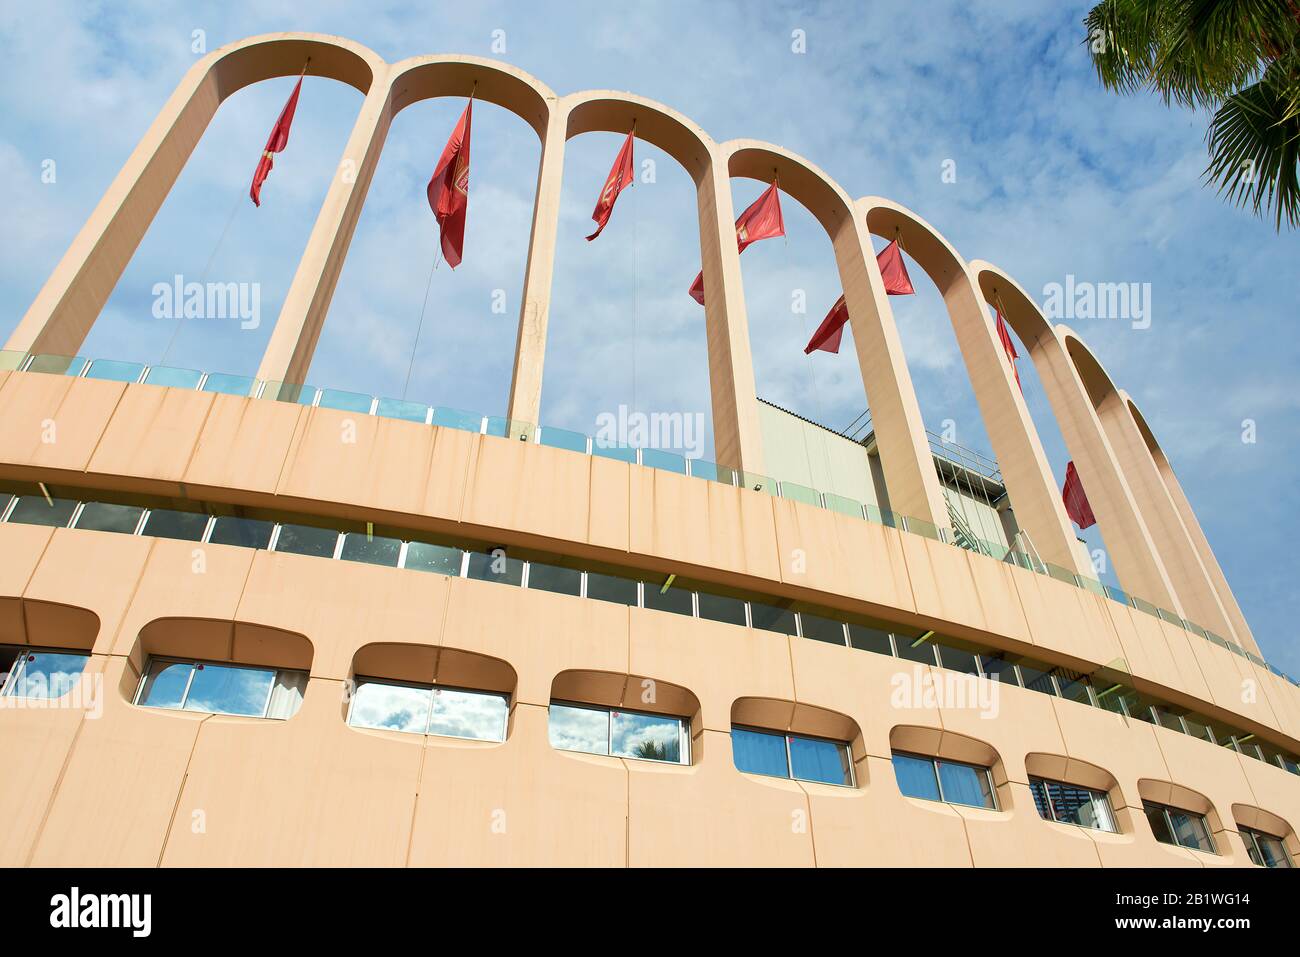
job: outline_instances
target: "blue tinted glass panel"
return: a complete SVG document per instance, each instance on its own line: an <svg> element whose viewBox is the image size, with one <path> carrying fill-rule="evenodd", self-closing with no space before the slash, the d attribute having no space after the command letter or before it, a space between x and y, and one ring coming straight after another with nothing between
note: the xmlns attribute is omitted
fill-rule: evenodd
<svg viewBox="0 0 1300 957"><path fill-rule="evenodd" d="M608 458L634 464L637 462L637 452L635 448L619 447L603 447L593 444L592 450L592 454L596 456Z"/></svg>
<svg viewBox="0 0 1300 957"><path fill-rule="evenodd" d="M550 427L543 427L540 431L539 444L546 446L583 453L587 452L587 436L581 433Z"/></svg>
<svg viewBox="0 0 1300 957"><path fill-rule="evenodd" d="M781 777L789 777L785 740L783 735L763 733L741 728L733 728L731 734L734 764L739 771Z"/></svg>
<svg viewBox="0 0 1300 957"><path fill-rule="evenodd" d="M197 370L159 366L150 368L144 381L149 384L193 390L197 388L202 376L201 372Z"/></svg>
<svg viewBox="0 0 1300 957"><path fill-rule="evenodd" d="M686 461L683 456L658 449L648 448L642 450L642 465L649 467L686 475Z"/></svg>
<svg viewBox="0 0 1300 957"><path fill-rule="evenodd" d="M87 378L133 383L138 381L144 370L143 364L139 363L110 360L98 359L91 362L85 376Z"/></svg>
<svg viewBox="0 0 1300 957"><path fill-rule="evenodd" d="M263 549L268 547L274 526L273 522L241 518L233 516L222 516L215 520L209 539L211 543Z"/></svg>
<svg viewBox="0 0 1300 957"><path fill-rule="evenodd" d="M330 389L321 390L318 406L324 408L368 414L372 404L372 397L366 394Z"/></svg>
<svg viewBox="0 0 1300 957"><path fill-rule="evenodd" d="M397 539L369 536L365 533L347 533L345 537L340 557L344 560L396 567L400 556L401 542Z"/></svg>
<svg viewBox="0 0 1300 957"><path fill-rule="evenodd" d="M941 799L933 761L929 759L894 753L892 757L892 764L900 791L906 796L937 801Z"/></svg>
<svg viewBox="0 0 1300 957"><path fill-rule="evenodd" d="M191 541L200 541L208 523L208 516L204 514L160 509L151 511L146 521L142 534L161 538Z"/></svg>
<svg viewBox="0 0 1300 957"><path fill-rule="evenodd" d="M409 542L404 567L410 569L437 573L452 576L459 576L462 562L462 550L453 547L421 542Z"/></svg>
<svg viewBox="0 0 1300 957"><path fill-rule="evenodd" d="M681 763L683 759L681 746L682 722L678 719L666 716L632 713L618 710L610 712L611 754L618 756Z"/></svg>
<svg viewBox="0 0 1300 957"><path fill-rule="evenodd" d="M506 698L501 695L442 688L433 688L428 733L454 737L496 741L504 741L508 708Z"/></svg>
<svg viewBox="0 0 1300 957"><path fill-rule="evenodd" d="M481 431L483 416L477 413L448 408L436 408L433 414L432 425L479 433Z"/></svg>
<svg viewBox="0 0 1300 957"><path fill-rule="evenodd" d="M401 731L424 734L427 728L433 689L390 684L359 678L351 705L349 724L355 727Z"/></svg>
<svg viewBox="0 0 1300 957"><path fill-rule="evenodd" d="M76 500L54 499L48 502L42 496L20 496L8 518L9 522L44 526L67 527L77 504Z"/></svg>
<svg viewBox="0 0 1300 957"><path fill-rule="evenodd" d="M426 423L429 409L426 405L414 402L387 398L380 398L376 410L377 416L400 419L421 423Z"/></svg>
<svg viewBox="0 0 1300 957"><path fill-rule="evenodd" d="M608 711L552 703L549 708L548 733L552 748L604 755L609 753L610 716Z"/></svg>
<svg viewBox="0 0 1300 957"><path fill-rule="evenodd" d="M205 381L202 391L240 396L247 396L251 395L255 380L251 377L217 373L210 373Z"/></svg>
<svg viewBox="0 0 1300 957"><path fill-rule="evenodd" d="M276 543L276 551L319 557L332 558L340 535L337 531L309 526L291 525L282 525Z"/></svg>
<svg viewBox="0 0 1300 957"><path fill-rule="evenodd" d="M208 664L195 665L194 675L184 706L185 710L235 715L258 716L264 714L275 674L274 670L247 668Z"/></svg>
<svg viewBox="0 0 1300 957"><path fill-rule="evenodd" d="M521 560L508 557L503 550L497 549L495 553L475 552L470 553L467 574L468 578L507 584L518 586L522 584L523 564Z"/></svg>
<svg viewBox="0 0 1300 957"><path fill-rule="evenodd" d="M80 529L104 531L129 534L134 533L144 509L134 506L127 506L108 503L86 503L77 519L76 527Z"/></svg>
<svg viewBox="0 0 1300 957"><path fill-rule="evenodd" d="M84 357L73 357L45 354L33 356L26 371L73 376L79 376L86 363Z"/></svg>
<svg viewBox="0 0 1300 957"><path fill-rule="evenodd" d="M179 708L183 702L185 690L193 668L193 663L152 660L140 693L138 703L145 706L163 708Z"/></svg>
<svg viewBox="0 0 1300 957"><path fill-rule="evenodd" d="M5 694L19 697L55 700L70 691L80 678L88 658L86 654L40 651L26 653L21 669L5 690Z"/></svg>
<svg viewBox="0 0 1300 957"><path fill-rule="evenodd" d="M988 784L988 776L985 770L941 760L938 764L943 797L946 802L978 807L994 808L994 800Z"/></svg>
<svg viewBox="0 0 1300 957"><path fill-rule="evenodd" d="M793 778L839 785L852 785L852 780L848 750L845 745L824 740L793 736L789 738L790 757Z"/></svg>

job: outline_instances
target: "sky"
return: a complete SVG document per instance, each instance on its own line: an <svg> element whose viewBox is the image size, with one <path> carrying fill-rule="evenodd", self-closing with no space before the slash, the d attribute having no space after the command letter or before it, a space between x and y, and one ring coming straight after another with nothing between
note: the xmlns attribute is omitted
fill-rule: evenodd
<svg viewBox="0 0 1300 957"><path fill-rule="evenodd" d="M341 35L368 46L390 62L422 53L462 53L504 60L563 94L588 89L628 90L681 110L719 141L742 137L777 143L819 165L852 196L883 195L919 212L966 258L995 262L1041 302L1051 283L1149 283L1150 326L1114 318L1069 320L1120 386L1132 394L1171 460L1268 661L1300 676L1296 479L1300 392L1296 387L1300 238L1223 202L1204 184L1206 115L1166 107L1149 94L1120 97L1100 89L1083 44L1086 4L1038 0L835 3L390 3L378 2L50 3L0 6L0 203L0 335L8 336L182 75L204 52L251 35L289 30ZM489 103L475 104L468 229L462 266L435 265L437 233L424 188L465 101L441 98L412 105L394 119L307 378L310 384L499 415L506 409L539 154L538 138L521 119ZM276 78L235 93L221 106L130 262L82 349L82 355L252 375L363 98L349 86L307 76L286 151L278 155L258 209L246 197L253 166L294 81ZM666 154L638 141L638 177L598 242L586 243L593 203L620 143L618 134L588 133L568 143L541 413L542 424L593 434L599 415L619 409L710 414L703 312L685 293L700 263L691 178ZM853 347L805 358L801 347L841 291L830 242L809 213L784 196L787 237L753 244L741 259L758 395L837 430L866 407ZM940 294L913 264L917 296L891 299L925 424L937 432L950 422L959 443L992 453ZM193 281L256 283L261 322L156 319L154 284ZM1070 459L1030 362L1019 363L1026 396L1057 483ZM732 190L737 213L758 195L763 184L737 179Z"/></svg>

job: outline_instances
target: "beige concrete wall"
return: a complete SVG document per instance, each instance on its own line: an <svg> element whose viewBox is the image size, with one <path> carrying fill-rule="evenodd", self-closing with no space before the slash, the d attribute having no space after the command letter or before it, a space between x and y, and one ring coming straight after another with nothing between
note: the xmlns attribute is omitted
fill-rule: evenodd
<svg viewBox="0 0 1300 957"><path fill-rule="evenodd" d="M642 865L1247 866L1233 808L1257 808L1291 826L1300 819L1300 783L1290 774L1202 742L1060 699L1002 686L993 718L954 703L899 699L897 688L935 671L890 658L703 620L423 573L207 545L208 571L195 583L187 544L93 532L0 525L0 585L6 596L34 604L51 595L97 615L90 675L102 675L100 717L73 710L0 710L0 748L12 773L0 787L0 810L7 822L0 858L6 866L163 865ZM311 643L310 680L301 712L285 722L151 710L128 703L137 677L130 655L142 627L159 619L192 615L301 634ZM462 650L506 662L517 675L506 741L496 744L354 729L345 724L344 685L358 650L378 640ZM546 710L555 676L571 670L644 677L679 686L694 695L692 764L677 766L555 751L548 743ZM778 730L806 730L818 715L840 716L852 730L857 787L849 789L746 775L734 769L728 734L737 700L764 698L766 721ZM961 746L987 749L998 787L999 811L960 808L902 797L888 759L901 730L940 753ZM1029 756L1071 779L1070 762L1098 767L1115 780L1109 792L1124 832L1113 835L1043 822L1027 789ZM1158 845L1140 815L1140 795L1149 782L1172 782L1209 800L1220 857Z"/></svg>

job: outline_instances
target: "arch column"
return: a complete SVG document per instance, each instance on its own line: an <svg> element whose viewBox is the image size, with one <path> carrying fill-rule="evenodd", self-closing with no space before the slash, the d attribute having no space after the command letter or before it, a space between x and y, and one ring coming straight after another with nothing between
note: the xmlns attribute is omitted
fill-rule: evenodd
<svg viewBox="0 0 1300 957"><path fill-rule="evenodd" d="M539 423L541 394L563 177L568 111L553 105L542 141L534 209L523 285L515 355L507 413L509 419L534 425Z"/></svg>
<svg viewBox="0 0 1300 957"><path fill-rule="evenodd" d="M1152 461L1179 518L1185 535L1191 543L1203 574L1208 580L1211 595L1218 599L1216 607L1225 615L1227 630L1223 636L1235 638L1238 644L1258 655L1259 647L1236 599L1165 453L1155 438L1144 418L1127 392L1121 389L1117 392L1125 404L1147 447ZM1200 619L1194 619L1199 624L1203 623Z"/></svg>
<svg viewBox="0 0 1300 957"><path fill-rule="evenodd" d="M951 523L901 342L863 216L850 215L832 237L833 245L849 316L857 358L892 510L930 523L940 528L950 529Z"/></svg>
<svg viewBox="0 0 1300 957"><path fill-rule="evenodd" d="M72 355L80 348L161 205L221 103L239 89L268 78L296 75L310 55L313 74L345 82L366 95L385 66L379 57L357 43L308 34L279 34L251 38L209 53L189 69L117 175L5 345L6 350Z"/></svg>
<svg viewBox="0 0 1300 957"><path fill-rule="evenodd" d="M709 163L697 182L697 192L702 268L705 288L705 318L716 460L718 464L753 473L763 474L763 455L754 372L736 233L728 164L721 151L711 144Z"/></svg>
<svg viewBox="0 0 1300 957"><path fill-rule="evenodd" d="M1089 578L1093 573L1074 534L1034 426L970 269L954 248L927 223L900 205L877 196L858 200L869 231L890 238L900 236L909 255L923 266L942 294L977 403L1020 528L1027 531L1043 560Z"/></svg>
<svg viewBox="0 0 1300 957"><path fill-rule="evenodd" d="M256 377L270 383L303 385L306 377L391 122L388 66L383 76L377 77L366 97L325 198L260 361Z"/></svg>
<svg viewBox="0 0 1300 957"><path fill-rule="evenodd" d="M1113 388L1099 402L1097 412L1124 475L1134 493L1136 502L1150 529L1181 607L1173 610L1203 626L1222 635L1236 637L1223 608L1152 457L1123 395Z"/></svg>
<svg viewBox="0 0 1300 957"><path fill-rule="evenodd" d="M991 305L999 298L1006 311L1005 319L1025 345L1092 506L1123 589L1134 595L1176 611L1180 607L1167 572L1095 410L1088 384L1096 391L1098 380L1106 378L1103 370L1078 369L1068 354L1060 326L1054 329L1022 287L997 267L982 261L973 261L969 267L979 282L984 299Z"/></svg>

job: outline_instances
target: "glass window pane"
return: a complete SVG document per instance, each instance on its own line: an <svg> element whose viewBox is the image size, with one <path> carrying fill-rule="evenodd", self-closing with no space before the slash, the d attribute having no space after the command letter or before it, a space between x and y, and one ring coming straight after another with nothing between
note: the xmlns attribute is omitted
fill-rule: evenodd
<svg viewBox="0 0 1300 957"><path fill-rule="evenodd" d="M483 418L481 414L448 408L436 408L431 419L433 425L477 433L481 431Z"/></svg>
<svg viewBox="0 0 1300 957"><path fill-rule="evenodd" d="M915 634L909 635L895 634L895 645L899 657L914 662L930 665L936 664L935 647L929 638L915 645L919 636Z"/></svg>
<svg viewBox="0 0 1300 957"><path fill-rule="evenodd" d="M397 685L358 677L349 715L349 724L355 727L409 732L423 734L428 727L432 695L432 688Z"/></svg>
<svg viewBox="0 0 1300 957"><path fill-rule="evenodd" d="M549 707L549 738L552 748L603 755L609 753L610 716L608 711L553 703Z"/></svg>
<svg viewBox="0 0 1300 957"><path fill-rule="evenodd" d="M85 378L98 379L110 381L132 383L138 382L144 370L144 364L117 360L97 359L90 362Z"/></svg>
<svg viewBox="0 0 1300 957"><path fill-rule="evenodd" d="M2 516L9 503L13 500L14 496L10 493L0 492L0 516Z"/></svg>
<svg viewBox="0 0 1300 957"><path fill-rule="evenodd" d="M1248 832L1257 848L1258 858L1257 863L1269 868L1291 868L1293 865L1282 841L1275 837L1259 832Z"/></svg>
<svg viewBox="0 0 1300 957"><path fill-rule="evenodd" d="M203 385L202 391L219 393L246 397L251 395L255 380L250 377L219 373L210 373Z"/></svg>
<svg viewBox="0 0 1300 957"><path fill-rule="evenodd" d="M742 626L746 624L745 603L739 599L732 597L699 592L699 617L706 619Z"/></svg>
<svg viewBox="0 0 1300 957"><path fill-rule="evenodd" d="M340 535L336 530L326 529L310 526L283 524L280 529L275 548L276 552L280 552L328 558L332 558Z"/></svg>
<svg viewBox="0 0 1300 957"><path fill-rule="evenodd" d="M1041 818L1048 820L1053 820L1047 789L1047 782L1041 779L1030 778L1030 787L1036 808Z"/></svg>
<svg viewBox="0 0 1300 957"><path fill-rule="evenodd" d="M1048 782L1046 786L1057 821L1110 831L1114 828L1110 818L1108 801L1105 795L1091 790L1061 782Z"/></svg>
<svg viewBox="0 0 1300 957"><path fill-rule="evenodd" d="M1055 696L1056 692L1052 679L1050 671L1045 668L1038 667L1023 661L1019 663L1023 688Z"/></svg>
<svg viewBox="0 0 1300 957"><path fill-rule="evenodd" d="M201 513L161 510L151 510L146 520L142 534L167 539L191 541L200 541L208 523L208 515Z"/></svg>
<svg viewBox="0 0 1300 957"><path fill-rule="evenodd" d="M634 580L592 572L587 572L587 598L612 602L635 607L638 603L638 582Z"/></svg>
<svg viewBox="0 0 1300 957"><path fill-rule="evenodd" d="M692 598L692 591L675 585L668 588L666 592L660 592L663 587L663 582L646 582L644 589L644 607L652 609L690 616L694 614Z"/></svg>
<svg viewBox="0 0 1300 957"><path fill-rule="evenodd" d="M92 502L86 503L77 519L76 528L130 534L134 532L144 511L141 507Z"/></svg>
<svg viewBox="0 0 1300 957"><path fill-rule="evenodd" d="M5 694L18 697L54 700L69 692L78 681L88 660L87 654L41 651L27 653L20 670L5 690Z"/></svg>
<svg viewBox="0 0 1300 957"><path fill-rule="evenodd" d="M1184 715L1184 723L1186 727L1187 733L1202 740L1213 742L1213 738L1210 732L1207 721L1199 716L1192 714Z"/></svg>
<svg viewBox="0 0 1300 957"><path fill-rule="evenodd" d="M797 779L847 786L853 784L849 748L844 744L821 739L808 738L799 736L788 736L792 776Z"/></svg>
<svg viewBox="0 0 1300 957"><path fill-rule="evenodd" d="M1168 811L1177 843L1183 846L1213 853L1214 847L1203 817L1199 815L1169 807Z"/></svg>
<svg viewBox="0 0 1300 957"><path fill-rule="evenodd" d="M458 548L422 542L409 542L403 568L437 573L456 577L460 575L463 552Z"/></svg>
<svg viewBox="0 0 1300 957"><path fill-rule="evenodd" d="M981 654L980 659L982 671L987 678L1015 686L1019 686L1019 681L1014 664L1001 655L987 655Z"/></svg>
<svg viewBox="0 0 1300 957"><path fill-rule="evenodd" d="M341 559L392 567L396 567L400 556L401 542L397 539L374 536L369 536L365 533L347 533L344 537L344 542L341 554Z"/></svg>
<svg viewBox="0 0 1300 957"><path fill-rule="evenodd" d="M1092 700L1089 692L1090 684L1085 676L1068 672L1063 669L1058 669L1056 677L1063 698L1083 704L1092 705Z"/></svg>
<svg viewBox="0 0 1300 957"><path fill-rule="evenodd" d="M943 797L944 802L994 809L995 804L986 769L940 760L938 764Z"/></svg>
<svg viewBox="0 0 1300 957"><path fill-rule="evenodd" d="M193 390L197 388L202 376L201 371L171 367L155 366L150 368L144 380L148 384Z"/></svg>
<svg viewBox="0 0 1300 957"><path fill-rule="evenodd" d="M766 733L733 727L731 734L734 767L743 772L788 778L789 772L784 735Z"/></svg>
<svg viewBox="0 0 1300 957"><path fill-rule="evenodd" d="M1158 722L1161 726L1174 731L1182 732L1183 728L1179 717L1167 708L1156 706L1156 713Z"/></svg>
<svg viewBox="0 0 1300 957"><path fill-rule="evenodd" d="M978 660L973 653L964 649L955 648L947 645L936 644L941 666L946 669L973 675L978 675L980 672Z"/></svg>
<svg viewBox="0 0 1300 957"><path fill-rule="evenodd" d="M1155 838L1159 842L1169 844L1177 844L1173 834L1166 819L1163 806L1144 801L1143 808Z"/></svg>
<svg viewBox="0 0 1300 957"><path fill-rule="evenodd" d="M490 552L470 552L467 577L473 579L513 585L518 586L522 584L523 564L521 560L509 557L504 549L495 549Z"/></svg>
<svg viewBox="0 0 1300 957"><path fill-rule="evenodd" d="M800 621L804 637L842 646L846 645L846 641L844 625L840 622L807 613L800 613Z"/></svg>
<svg viewBox="0 0 1300 957"><path fill-rule="evenodd" d="M231 545L261 549L268 548L274 526L273 522L248 519L232 516L222 516L215 520L209 539L210 543Z"/></svg>
<svg viewBox="0 0 1300 957"><path fill-rule="evenodd" d="M587 452L587 436L581 433L552 427L541 427L538 443L541 445L583 453Z"/></svg>
<svg viewBox="0 0 1300 957"><path fill-rule="evenodd" d="M504 741L508 710L506 698L502 695L434 687L432 694L432 705L428 729L428 733L456 737L495 741Z"/></svg>
<svg viewBox="0 0 1300 957"><path fill-rule="evenodd" d="M680 719L664 716L632 713L616 710L611 712L612 755L678 763L683 763L682 744L683 723Z"/></svg>
<svg viewBox="0 0 1300 957"><path fill-rule="evenodd" d="M581 595L581 571L572 568L550 565L538 562L531 562L529 568L529 588L574 596Z"/></svg>
<svg viewBox="0 0 1300 957"><path fill-rule="evenodd" d="M194 675L184 706L185 710L235 715L262 716L265 712L275 675L275 670L208 664L195 665Z"/></svg>
<svg viewBox="0 0 1300 957"><path fill-rule="evenodd" d="M140 705L162 708L179 708L184 698L184 693L193 667L193 663L156 660L151 660L138 701Z"/></svg>
<svg viewBox="0 0 1300 957"><path fill-rule="evenodd" d="M796 635L795 615L792 610L755 602L750 602L750 611L752 626L757 629L765 630L787 635ZM843 640L841 635L840 644Z"/></svg>
<svg viewBox="0 0 1300 957"><path fill-rule="evenodd" d="M931 759L897 753L892 754L892 764L900 791L906 796L937 801L941 800L934 764Z"/></svg>
<svg viewBox="0 0 1300 957"><path fill-rule="evenodd" d="M373 403L372 396L364 394L332 389L322 389L317 405L322 408L368 414Z"/></svg>
<svg viewBox="0 0 1300 957"><path fill-rule="evenodd" d="M881 654L893 656L893 652L888 632L858 624L850 623L848 626L850 646L856 649L870 651Z"/></svg>
<svg viewBox="0 0 1300 957"><path fill-rule="evenodd" d="M76 500L54 498L48 503L44 497L38 496L20 496L9 517L8 522L45 526L60 527L67 527L77 504Z"/></svg>
<svg viewBox="0 0 1300 957"><path fill-rule="evenodd" d="M420 423L425 423L428 415L429 407L417 402L385 398L381 398L377 405L376 414L381 417L395 418Z"/></svg>

